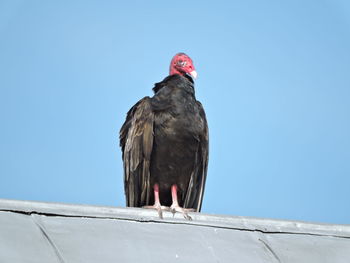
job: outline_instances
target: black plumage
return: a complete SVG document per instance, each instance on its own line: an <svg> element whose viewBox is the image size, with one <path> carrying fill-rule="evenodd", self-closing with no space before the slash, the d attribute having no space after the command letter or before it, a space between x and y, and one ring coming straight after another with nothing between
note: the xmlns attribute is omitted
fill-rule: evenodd
<svg viewBox="0 0 350 263"><path fill-rule="evenodd" d="M148 206L155 203L155 196L152 191L156 183L159 187L159 198L162 206L169 206L173 203L171 191L171 186L176 185L178 203L180 207L189 208L199 212L201 208L207 172L208 158L208 128L205 113L201 103L195 99L194 83L191 77L184 74L174 74L167 77L161 82L155 84L153 97L145 97L135 104L129 111L125 122L120 131L120 144L122 148L124 167L124 183L127 206L136 207Z"/></svg>

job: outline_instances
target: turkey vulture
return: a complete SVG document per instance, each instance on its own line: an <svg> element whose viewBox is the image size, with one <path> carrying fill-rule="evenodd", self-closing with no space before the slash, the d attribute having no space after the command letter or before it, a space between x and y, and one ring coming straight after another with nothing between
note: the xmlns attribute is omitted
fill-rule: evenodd
<svg viewBox="0 0 350 263"><path fill-rule="evenodd" d="M160 218L162 218L162 210L168 210L174 213L179 211L187 219L191 219L187 212L192 211L200 212L204 191L207 172L208 158L208 128L204 110L200 102L195 99L194 79L197 75L191 58L183 53L178 53L172 58L170 66L170 74L163 81L156 83L153 89L154 97L145 97L139 101L128 111L126 119L120 131L120 145L122 149L124 168L124 183L127 206L153 208L157 210Z"/></svg>

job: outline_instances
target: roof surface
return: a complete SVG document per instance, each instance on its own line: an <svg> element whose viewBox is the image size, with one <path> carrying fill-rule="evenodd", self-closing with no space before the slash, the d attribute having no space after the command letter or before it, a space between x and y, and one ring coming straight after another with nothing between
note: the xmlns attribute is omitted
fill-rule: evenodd
<svg viewBox="0 0 350 263"><path fill-rule="evenodd" d="M185 220L178 213L174 218L170 212L165 212L163 220L159 219L157 212L150 209L105 207L8 200L0 199L0 262L27 262L44 263L57 262L63 263L74 262L104 262L250 262L302 262L313 263L328 262L332 263L343 262L350 263L350 225L336 225L241 217L210 215L198 213L191 213L192 221Z"/></svg>

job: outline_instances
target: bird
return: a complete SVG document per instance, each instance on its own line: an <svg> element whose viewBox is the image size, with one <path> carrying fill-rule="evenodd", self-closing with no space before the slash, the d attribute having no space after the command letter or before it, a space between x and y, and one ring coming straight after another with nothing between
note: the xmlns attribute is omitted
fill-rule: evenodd
<svg viewBox="0 0 350 263"><path fill-rule="evenodd" d="M127 113L126 119L120 130L119 137L122 154L124 173L124 187L127 207L138 207L155 209L162 220L164 211L171 211L173 215L177 212L182 214L185 219L192 220L188 212L200 212L202 204L207 174L209 149L209 139L207 119L203 106L195 97L194 81L197 75L192 59L184 53L177 53L170 61L169 74L163 81L156 83L153 88L154 95L151 97L147 96L138 101Z"/></svg>

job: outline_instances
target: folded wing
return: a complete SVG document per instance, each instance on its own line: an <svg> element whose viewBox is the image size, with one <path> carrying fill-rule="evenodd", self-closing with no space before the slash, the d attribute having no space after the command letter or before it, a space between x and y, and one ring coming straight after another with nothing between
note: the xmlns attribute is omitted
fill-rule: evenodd
<svg viewBox="0 0 350 263"><path fill-rule="evenodd" d="M120 131L120 145L122 148L124 168L124 183L127 206L134 207L140 207L149 204L150 197L152 193L152 187L150 184L150 162L153 145L153 129L154 119L149 96L142 99L131 108L127 114L126 120Z"/></svg>
<svg viewBox="0 0 350 263"><path fill-rule="evenodd" d="M197 104L200 110L200 116L204 126L204 131L199 137L199 143L194 165L187 191L186 193L184 205L185 208L194 208L198 212L200 212L203 198L207 173L208 162L209 140L208 127L206 118L204 110L201 103L197 100Z"/></svg>

